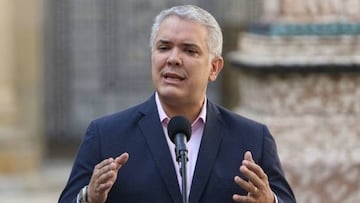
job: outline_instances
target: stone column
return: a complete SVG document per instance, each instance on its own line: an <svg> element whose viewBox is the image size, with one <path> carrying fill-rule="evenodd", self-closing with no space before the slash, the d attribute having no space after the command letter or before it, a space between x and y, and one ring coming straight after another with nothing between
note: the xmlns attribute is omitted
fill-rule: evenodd
<svg viewBox="0 0 360 203"><path fill-rule="evenodd" d="M30 0L26 1L18 0L0 0L0 95L0 173L13 173L20 172L22 173L32 171L37 168L41 159L42 144L42 140L40 128L41 122L41 116L40 105L42 100L41 95L41 69L42 65L40 61L41 39L41 0Z"/></svg>
<svg viewBox="0 0 360 203"><path fill-rule="evenodd" d="M287 176L294 190L298 202L327 203L350 202L360 202L360 132L360 35L359 22L356 15L348 14L341 9L347 7L350 2L354 3L358 1L338 1L281 0L279 5L281 12L278 18L262 19L239 37L237 50L230 54L229 58L239 71L238 84L240 99L238 103L237 112L264 123L268 125L277 142L280 156Z"/></svg>
<svg viewBox="0 0 360 203"><path fill-rule="evenodd" d="M10 5L11 0L6 1L2 0L0 3L0 30L3 30L0 33L0 66L1 70L0 79L0 107L0 126L10 126L14 124L17 111L15 102L16 100L16 96L14 90L14 76L12 71L14 62L13 57L13 43L14 41L12 32L8 31L13 29L11 24L13 20L8 9L8 5Z"/></svg>

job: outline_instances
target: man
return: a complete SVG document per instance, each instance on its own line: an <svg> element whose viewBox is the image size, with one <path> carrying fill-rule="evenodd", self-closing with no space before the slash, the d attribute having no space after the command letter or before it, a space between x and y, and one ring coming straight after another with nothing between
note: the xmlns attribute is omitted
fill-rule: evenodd
<svg viewBox="0 0 360 203"><path fill-rule="evenodd" d="M216 80L223 66L221 29L215 19L206 11L196 6L186 5L174 7L163 11L155 18L150 40L153 82L156 90L153 96L142 104L118 113L95 120L89 126L78 153L68 182L58 202L85 202L96 203L111 202L118 203L137 202L157 202L162 203L182 201L181 188L181 178L175 158L174 147L167 134L167 125L172 116L183 115L192 123L192 136L187 144L189 151L188 173L189 203L203 203L251 202L266 203L280 202L289 203L295 202L295 198L284 176L278 156L274 140L265 126L235 114L207 100L206 93L208 83Z"/></svg>

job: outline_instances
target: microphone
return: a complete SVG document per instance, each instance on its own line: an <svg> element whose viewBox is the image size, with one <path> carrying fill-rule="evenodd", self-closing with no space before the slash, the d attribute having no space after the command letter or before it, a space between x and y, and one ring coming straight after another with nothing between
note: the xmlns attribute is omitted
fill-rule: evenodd
<svg viewBox="0 0 360 203"><path fill-rule="evenodd" d="M175 145L176 156L176 160L179 162L181 157L181 153L187 153L188 149L187 151L186 142L190 139L191 133L191 124L185 117L181 116L174 116L169 122L167 128L170 139Z"/></svg>
<svg viewBox="0 0 360 203"><path fill-rule="evenodd" d="M187 189L186 164L188 160L188 156L187 155L188 151L186 146L186 142L190 139L191 133L191 124L189 120L182 116L174 116L169 122L167 127L168 133L170 139L175 145L175 147L176 159L179 164L180 174L182 178L182 191L183 203L187 203L188 202L187 197Z"/></svg>

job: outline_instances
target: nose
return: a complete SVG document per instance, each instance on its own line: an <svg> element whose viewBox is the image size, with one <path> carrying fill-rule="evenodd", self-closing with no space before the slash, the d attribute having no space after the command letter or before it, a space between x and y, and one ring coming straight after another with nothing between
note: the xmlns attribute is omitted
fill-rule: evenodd
<svg viewBox="0 0 360 203"><path fill-rule="evenodd" d="M180 66L182 62L181 55L180 51L177 49L176 48L172 49L169 53L170 53L167 60L167 64L173 66Z"/></svg>

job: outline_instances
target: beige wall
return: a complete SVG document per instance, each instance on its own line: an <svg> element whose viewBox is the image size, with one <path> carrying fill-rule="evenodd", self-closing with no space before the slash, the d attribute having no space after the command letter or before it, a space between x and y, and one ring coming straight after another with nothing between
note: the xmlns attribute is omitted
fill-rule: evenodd
<svg viewBox="0 0 360 203"><path fill-rule="evenodd" d="M30 171L37 168L41 159L42 144L43 136L41 132L42 115L40 106L42 102L41 78L42 74L41 52L42 28L41 16L42 10L42 4L41 0L0 0L0 102L0 173L8 173L20 171Z"/></svg>

